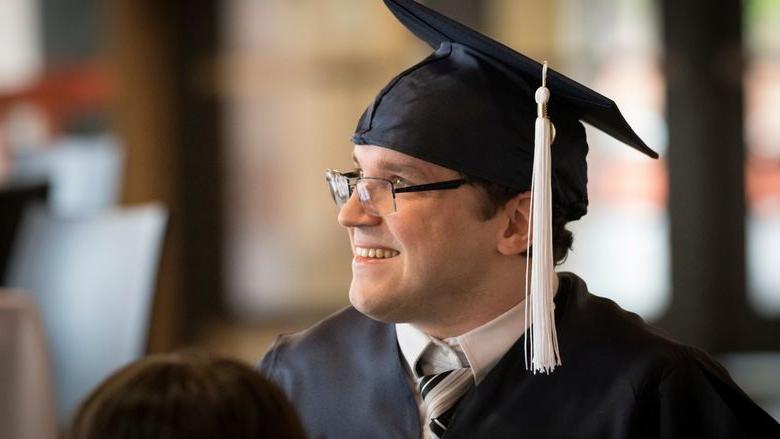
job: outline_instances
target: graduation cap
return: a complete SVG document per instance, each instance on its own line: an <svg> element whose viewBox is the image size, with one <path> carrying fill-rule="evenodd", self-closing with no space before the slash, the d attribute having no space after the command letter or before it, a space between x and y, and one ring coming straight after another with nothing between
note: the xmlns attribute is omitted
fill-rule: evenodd
<svg viewBox="0 0 780 439"><path fill-rule="evenodd" d="M476 177L521 191L532 191L533 254L527 288L530 292L526 301L527 320L531 323L531 334L525 339L530 345L529 361L534 371L550 372L560 363L553 316L555 280L552 246L551 219L553 208L566 222L578 219L587 212L587 143L582 120L652 158L658 157L629 126L614 101L468 27L411 0L383 0L391 12L414 34L435 49L431 55L393 78L381 91L360 118L352 143L382 146Z"/></svg>

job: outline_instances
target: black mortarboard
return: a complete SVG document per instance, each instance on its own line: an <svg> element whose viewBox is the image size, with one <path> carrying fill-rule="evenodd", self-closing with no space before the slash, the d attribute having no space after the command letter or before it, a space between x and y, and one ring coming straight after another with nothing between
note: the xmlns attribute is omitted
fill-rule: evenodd
<svg viewBox="0 0 780 439"><path fill-rule="evenodd" d="M542 81L542 65L488 37L411 0L384 0L387 6L410 31L436 49L430 56L395 77L378 95L360 119L352 142L356 144L371 144L385 147L480 178L524 191L530 189L534 151L534 120L538 113L533 93ZM585 160L588 148L583 127L579 121L584 121L653 158L658 157L632 130L613 101L565 76L550 69L546 78L551 97L548 108L556 133L552 149L552 193L555 207L567 221L580 218L587 210L587 168Z"/></svg>

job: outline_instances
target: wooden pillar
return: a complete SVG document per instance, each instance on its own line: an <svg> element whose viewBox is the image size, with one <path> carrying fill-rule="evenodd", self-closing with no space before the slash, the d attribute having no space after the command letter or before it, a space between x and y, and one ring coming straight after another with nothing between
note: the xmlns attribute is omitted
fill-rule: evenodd
<svg viewBox="0 0 780 439"><path fill-rule="evenodd" d="M174 61L173 70L174 110L177 114L173 147L179 163L179 181L176 189L183 216L180 220L184 240L182 244L183 282L185 289L182 309L185 314L183 332L186 339L191 340L197 336L203 322L222 313L223 275L223 218L226 214L223 201L223 137L221 133L220 106L216 89L217 61L219 48L218 29L221 2L214 0L192 0L183 8L177 5L171 8L169 17L176 29L174 36Z"/></svg>
<svg viewBox="0 0 780 439"><path fill-rule="evenodd" d="M176 196L179 170L175 151L171 146L175 138L173 106L172 46L168 24L152 1L115 0L108 11L109 47L107 52L116 79L115 128L126 150L126 160L123 202L129 204L157 201L165 202L170 214L158 277L158 283L153 304L148 350L152 352L167 351L176 346L181 338L181 319L178 311L181 306L183 286L181 259L183 239L179 222L182 211Z"/></svg>
<svg viewBox="0 0 780 439"><path fill-rule="evenodd" d="M744 347L745 331L749 316L746 294L745 238L745 199L742 78L744 67L744 55L742 51L742 3L738 0L726 0L715 6L705 0L681 1L663 0L662 6L665 71L667 82L667 114L669 134L669 168L673 299L669 312L659 323L684 341L712 351L738 350Z"/></svg>
<svg viewBox="0 0 780 439"><path fill-rule="evenodd" d="M115 0L109 9L108 24L110 38L109 57L115 72L117 96L115 110L116 130L126 147L127 159L123 201L130 204L159 200L167 205L170 215L153 308L148 348L150 352L167 351L188 343L205 314L216 311L221 287L221 182L216 98L208 87L216 44L217 2L209 0L189 2L186 8L148 0Z"/></svg>

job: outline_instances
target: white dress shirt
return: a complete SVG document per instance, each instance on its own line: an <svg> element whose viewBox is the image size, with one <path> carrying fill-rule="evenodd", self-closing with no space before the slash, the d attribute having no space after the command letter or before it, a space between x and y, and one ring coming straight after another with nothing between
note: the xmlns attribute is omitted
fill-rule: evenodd
<svg viewBox="0 0 780 439"><path fill-rule="evenodd" d="M476 385L480 383L510 348L527 329L525 317L524 301L521 302L494 319L462 335L440 340L426 334L407 323L396 324L395 328L400 349L404 358L409 383L416 397L419 409L423 437L429 437L424 405L417 386L417 381L421 376L461 367L470 366Z"/></svg>

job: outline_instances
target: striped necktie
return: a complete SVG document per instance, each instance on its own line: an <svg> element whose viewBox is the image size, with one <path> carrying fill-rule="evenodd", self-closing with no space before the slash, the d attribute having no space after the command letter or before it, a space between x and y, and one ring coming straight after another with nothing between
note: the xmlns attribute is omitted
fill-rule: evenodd
<svg viewBox="0 0 780 439"><path fill-rule="evenodd" d="M441 373L423 376L419 383L420 393L425 404L428 422L428 426L433 437L438 439L443 437L448 425L455 411L458 400L470 389L474 382L470 367L445 371Z"/></svg>

